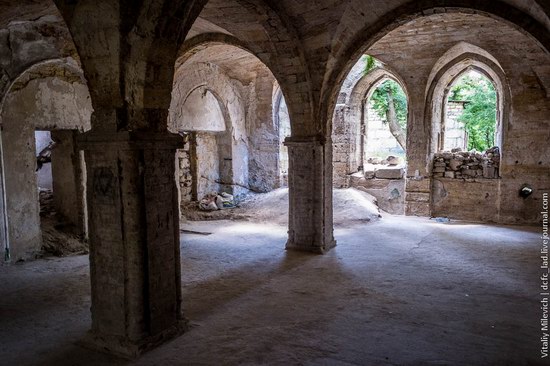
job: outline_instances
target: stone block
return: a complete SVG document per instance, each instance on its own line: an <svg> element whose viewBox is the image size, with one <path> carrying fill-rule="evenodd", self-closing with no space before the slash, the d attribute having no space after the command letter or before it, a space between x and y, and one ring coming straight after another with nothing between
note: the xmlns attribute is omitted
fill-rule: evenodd
<svg viewBox="0 0 550 366"><path fill-rule="evenodd" d="M430 202L430 193L416 192L407 192L406 195L406 201L409 202Z"/></svg>
<svg viewBox="0 0 550 366"><path fill-rule="evenodd" d="M457 171L461 167L463 163L461 160L455 159L451 159L449 162L449 168L454 171Z"/></svg>
<svg viewBox="0 0 550 366"><path fill-rule="evenodd" d="M466 168L462 168L461 170L461 174L464 176L472 177L476 175L476 171L471 169Z"/></svg>
<svg viewBox="0 0 550 366"><path fill-rule="evenodd" d="M408 216L430 216L430 204L428 203L422 202L418 202L408 201L410 202L406 202L405 210L405 214Z"/></svg>
<svg viewBox="0 0 550 366"><path fill-rule="evenodd" d="M375 170L373 166L366 166L364 169L364 177L367 179L371 179L375 177Z"/></svg>
<svg viewBox="0 0 550 366"><path fill-rule="evenodd" d="M455 178L455 172L451 171L447 171L444 173L444 177L447 178Z"/></svg>
<svg viewBox="0 0 550 366"><path fill-rule="evenodd" d="M375 171L375 177L381 179L400 179L402 178L404 173L404 169L401 167L383 167L385 168L380 168Z"/></svg>
<svg viewBox="0 0 550 366"><path fill-rule="evenodd" d="M429 179L423 179L419 180L411 179L407 179L406 186L406 191L409 192L423 192L428 193L430 192L431 184L431 180Z"/></svg>

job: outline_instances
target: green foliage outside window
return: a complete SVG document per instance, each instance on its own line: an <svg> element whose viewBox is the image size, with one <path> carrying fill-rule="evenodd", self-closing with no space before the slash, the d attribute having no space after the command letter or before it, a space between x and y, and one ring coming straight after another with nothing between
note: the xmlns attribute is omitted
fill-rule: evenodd
<svg viewBox="0 0 550 366"><path fill-rule="evenodd" d="M373 92L369 100L372 106L375 111L385 123L389 124L389 128L401 147L406 151L406 135L407 113L407 98L401 86L395 81L391 79L387 79L380 84ZM367 74L376 68L381 66L380 62L373 57L368 55L364 55L365 67L362 74Z"/></svg>
<svg viewBox="0 0 550 366"><path fill-rule="evenodd" d="M405 93L398 83L393 80L389 79L378 86L371 96L371 100L373 108L376 112L383 120L387 120L387 114L389 107L388 94L392 94L398 125L406 132L407 114L407 99Z"/></svg>
<svg viewBox="0 0 550 366"><path fill-rule="evenodd" d="M468 134L468 150L484 151L494 146L495 142L496 114L496 92L492 83L485 77L477 73L470 72L461 77L453 86L448 97L450 101L466 101L464 110L458 120L463 123Z"/></svg>

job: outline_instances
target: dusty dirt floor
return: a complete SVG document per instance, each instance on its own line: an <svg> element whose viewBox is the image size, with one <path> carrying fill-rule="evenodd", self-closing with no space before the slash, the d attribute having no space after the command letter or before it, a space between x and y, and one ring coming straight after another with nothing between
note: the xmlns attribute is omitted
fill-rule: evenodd
<svg viewBox="0 0 550 366"><path fill-rule="evenodd" d="M438 223L430 219L384 215L379 221L336 229L338 246L324 256L285 251L286 227L279 225L223 221L186 223L185 230L213 233L209 235L182 234L182 278L184 310L192 326L187 333L131 362L86 350L75 343L85 335L90 323L89 269L87 256L41 259L33 262L0 266L0 365L390 365L542 365L540 358L539 250L541 237L537 228L492 226L454 222Z"/></svg>
<svg viewBox="0 0 550 366"><path fill-rule="evenodd" d="M287 226L288 222L289 199L288 188L280 188L267 193L251 194L235 208L212 211L203 211L198 208L198 202L189 202L184 204L182 208L183 218L192 221L231 220L242 220L261 223L266 222ZM380 216L380 211L378 207L376 198L365 191L353 188L333 190L333 208L334 226L339 227L344 227L368 223L378 220Z"/></svg>

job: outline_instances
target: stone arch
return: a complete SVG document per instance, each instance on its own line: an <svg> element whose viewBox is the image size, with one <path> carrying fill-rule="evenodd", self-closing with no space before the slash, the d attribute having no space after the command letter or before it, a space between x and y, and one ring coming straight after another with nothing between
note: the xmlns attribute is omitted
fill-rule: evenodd
<svg viewBox="0 0 550 366"><path fill-rule="evenodd" d="M428 93L429 87L432 83L437 73L448 64L448 63L466 53L472 54L476 54L482 56L487 59L492 61L498 68L502 70L502 67L500 63L495 57L485 50L477 46L467 42L461 41L452 47L443 54L437 61L434 65L431 72L426 85L426 96Z"/></svg>
<svg viewBox="0 0 550 366"><path fill-rule="evenodd" d="M81 182L82 174L80 155L76 152L74 131L84 131L90 128L90 116L92 112L90 97L82 72L72 59L51 59L34 64L19 75L10 85L0 105L0 120L3 126L0 135L1 178L2 198L1 202L3 235L11 247L12 258L16 260L31 258L40 251L42 243L38 199L36 192L37 184L35 171L36 157L34 133L36 129L56 131L59 148L54 153L59 162L58 166L54 173L54 190L57 176L64 181L53 200L58 212L65 216L86 235L87 229L85 210L84 186Z"/></svg>
<svg viewBox="0 0 550 366"><path fill-rule="evenodd" d="M443 1L429 0L421 1L412 1L393 10L386 16L381 16L376 23L367 25L359 31L355 32L346 46L339 48L340 52L333 55L333 68L329 70L322 89L321 100L320 116L329 122L326 127L330 132L330 116L334 108L338 92L345 78L355 63L374 43L393 30L410 21L420 17L442 12L475 13L500 20L512 26L536 41L549 53L550 47L550 33L541 23L522 11L502 1L482 2L471 0L447 0Z"/></svg>
<svg viewBox="0 0 550 366"><path fill-rule="evenodd" d="M130 130L148 130L165 131L167 121L167 109L170 103L170 89L173 79L175 59L178 50L184 42L185 37L207 0L194 0L182 2L159 2L147 1L137 6L126 6L123 12L120 7L124 5L105 0L93 2L77 2L61 0L54 1L70 30L82 63L82 67L89 84L93 105L96 112L91 120L94 125L105 125L117 131ZM113 107L119 112L112 112Z"/></svg>
<svg viewBox="0 0 550 366"><path fill-rule="evenodd" d="M221 27L241 41L251 53L258 57L264 64L268 66L282 88L288 105L293 127L293 136L312 136L318 133L320 126L319 122L314 118L316 109L311 82L311 75L299 36L283 7L273 3L268 4L265 0L246 1L242 0L210 0L199 16ZM221 8L235 15L233 19L223 18Z"/></svg>
<svg viewBox="0 0 550 366"><path fill-rule="evenodd" d="M374 91L380 84L389 79L398 83L405 93L408 99L409 95L405 81L394 71L384 65L383 67L378 67L366 74L350 72L351 77L347 78L338 98L338 103L333 116L333 122L340 117L340 123L344 123L343 130L350 131L351 135L349 138L353 142L347 150L350 156L346 166L347 174L360 170L364 166L362 148L364 144L362 131L365 117L364 112L366 107L366 103ZM336 185L338 185L340 173L335 171L334 177ZM336 135L339 131L332 131L336 146L338 140ZM336 150L340 149L337 145Z"/></svg>
<svg viewBox="0 0 550 366"><path fill-rule="evenodd" d="M6 92L0 97L0 115L6 99L9 93L25 86L33 80L50 77L57 77L72 83L78 83L87 86L87 82L82 71L74 59L69 57L65 58L53 58L40 61L31 65L22 71L11 81L6 89Z"/></svg>
<svg viewBox="0 0 550 366"><path fill-rule="evenodd" d="M261 51L258 47L242 41L238 38L234 36L222 33L204 33L193 37L185 41L178 53L178 57L176 61L176 71L193 56L213 46L231 46L246 52L254 57L266 67L273 76L277 82L278 88L287 101L292 97L291 93L287 91L286 83L278 75L276 62L272 59L266 59L265 53ZM291 118L291 125L296 125L295 128L297 129L298 118Z"/></svg>
<svg viewBox="0 0 550 366"><path fill-rule="evenodd" d="M425 127L429 131L428 136L430 136L428 151L428 167L427 171L431 171L430 161L436 151L442 148L443 126L445 103L449 90L449 86L465 72L473 68L488 78L493 84L497 93L497 123L496 127L497 135L495 141L497 146L501 147L501 153L505 153L504 138L509 124L511 107L512 103L510 90L505 73L492 56L490 58L483 54L466 52L443 64L436 64L437 69L432 70L433 79L427 87L425 119L426 122ZM447 54L441 57L441 59L446 59Z"/></svg>
<svg viewBox="0 0 550 366"><path fill-rule="evenodd" d="M354 90L350 105L352 106L352 115L357 112L354 108L360 107L359 115L360 117L359 129L361 129L361 125L365 125L365 128L369 128L365 122L366 117L364 113L367 107L367 103L377 88L383 83L388 80L392 80L398 84L404 92L407 98L407 102L409 99L409 94L404 80L394 72L390 71L386 67L373 71L374 75L370 78L362 78ZM363 141L359 142L360 149L366 145L368 138ZM361 153L359 166L365 165L362 159L365 154ZM359 102L358 97L362 94L363 97ZM411 124L407 122L407 126L410 126ZM360 130L358 134L362 137Z"/></svg>

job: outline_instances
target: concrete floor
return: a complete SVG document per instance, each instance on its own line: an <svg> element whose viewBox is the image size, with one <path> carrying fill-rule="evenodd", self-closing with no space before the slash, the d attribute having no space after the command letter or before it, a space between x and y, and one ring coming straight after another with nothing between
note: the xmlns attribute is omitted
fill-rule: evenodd
<svg viewBox="0 0 550 366"><path fill-rule="evenodd" d="M182 241L182 275L185 314L194 326L186 334L146 354L135 363L84 350L74 343L84 335L90 324L89 274L86 256L52 259L0 267L0 365L13 365L354 365L541 365L538 289L540 239L537 228L501 227L460 223L443 224L420 218L384 216L380 221L369 225L336 230L338 246L325 256L283 251L287 231L284 227L238 222L199 222L188 229L214 232L209 236L185 234Z"/></svg>

